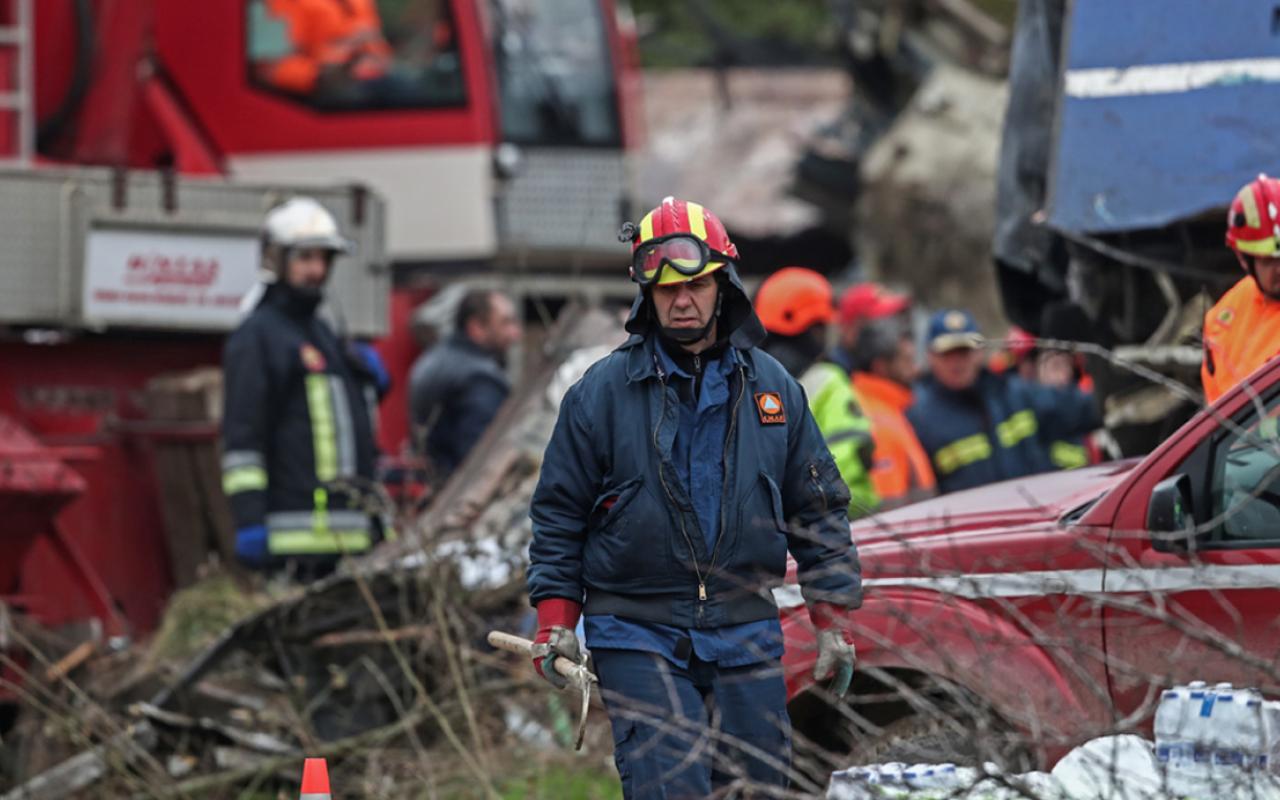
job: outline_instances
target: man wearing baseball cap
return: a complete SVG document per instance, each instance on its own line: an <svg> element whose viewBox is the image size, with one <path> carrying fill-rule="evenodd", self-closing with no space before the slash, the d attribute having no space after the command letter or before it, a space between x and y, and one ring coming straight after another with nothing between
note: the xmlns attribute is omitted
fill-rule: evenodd
<svg viewBox="0 0 1280 800"><path fill-rule="evenodd" d="M937 312L930 320L927 336L929 374L916 385L914 403L906 414L934 467L940 492L950 492L1055 469L1050 456L1050 443L1087 434L1101 426L1101 419L1093 397L1072 386L1059 387L1031 384L1016 376L995 374L985 368L983 350L986 343L972 315L965 311L953 309Z"/></svg>

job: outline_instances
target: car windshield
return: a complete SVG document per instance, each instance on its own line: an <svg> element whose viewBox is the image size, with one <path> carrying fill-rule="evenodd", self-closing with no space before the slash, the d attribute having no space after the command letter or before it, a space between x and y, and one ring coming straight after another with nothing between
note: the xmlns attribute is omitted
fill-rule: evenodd
<svg viewBox="0 0 1280 800"><path fill-rule="evenodd" d="M501 128L505 141L526 145L579 146L616 146L621 142L613 68L600 0L492 0Z"/></svg>

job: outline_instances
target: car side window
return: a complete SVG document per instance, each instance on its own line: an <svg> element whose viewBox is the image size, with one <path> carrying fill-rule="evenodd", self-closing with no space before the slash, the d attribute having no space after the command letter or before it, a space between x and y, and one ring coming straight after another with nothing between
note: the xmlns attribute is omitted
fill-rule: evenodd
<svg viewBox="0 0 1280 800"><path fill-rule="evenodd" d="M1259 404L1255 404L1242 415L1237 415L1236 427L1230 427L1216 444L1212 455L1209 492L1211 517L1220 523L1213 535L1212 541L1228 547L1234 544L1270 542L1280 546L1280 394L1274 394Z"/></svg>

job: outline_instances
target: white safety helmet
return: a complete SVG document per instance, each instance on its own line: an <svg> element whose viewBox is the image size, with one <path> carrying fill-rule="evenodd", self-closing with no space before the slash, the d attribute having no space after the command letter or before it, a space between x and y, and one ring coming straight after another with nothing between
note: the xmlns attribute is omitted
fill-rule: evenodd
<svg viewBox="0 0 1280 800"><path fill-rule="evenodd" d="M271 210L265 218L263 232L265 245L286 249L297 248L319 248L341 253L350 253L353 249L353 242L341 235L336 221L332 214L314 199L307 197L295 197Z"/></svg>

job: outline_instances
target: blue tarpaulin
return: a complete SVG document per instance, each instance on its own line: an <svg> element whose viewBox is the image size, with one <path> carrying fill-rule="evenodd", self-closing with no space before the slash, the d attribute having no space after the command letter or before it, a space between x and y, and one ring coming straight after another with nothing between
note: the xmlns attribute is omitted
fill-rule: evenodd
<svg viewBox="0 0 1280 800"><path fill-rule="evenodd" d="M1280 176L1280 7L1268 0L1074 0L1066 20L1063 78L1047 198L1050 225L1063 230L1096 233L1157 227L1227 205L1239 187L1262 172Z"/></svg>

